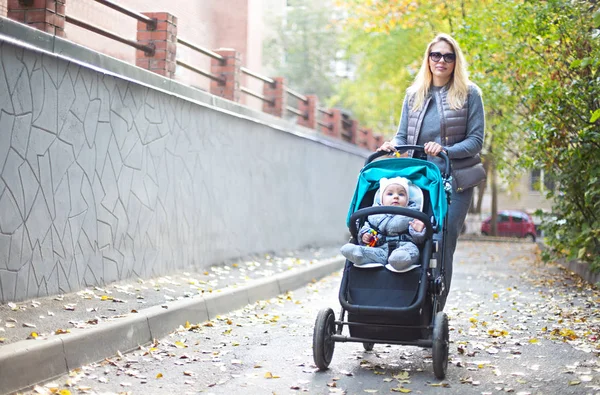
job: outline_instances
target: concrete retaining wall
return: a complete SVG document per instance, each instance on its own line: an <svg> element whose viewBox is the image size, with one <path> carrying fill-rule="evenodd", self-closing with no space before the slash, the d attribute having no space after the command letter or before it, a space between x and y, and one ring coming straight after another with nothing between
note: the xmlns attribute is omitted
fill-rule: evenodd
<svg viewBox="0 0 600 395"><path fill-rule="evenodd" d="M343 242L346 234L345 215L366 151L317 136L303 129L195 91L183 96L184 86L169 91L152 85L156 75L136 81L84 63L1 36L0 49L0 303L72 291L136 276L146 278L188 267L201 267L248 254ZM42 33L27 31L29 37L37 37L40 42L49 39ZM107 64L118 62L94 53L93 58ZM140 73L133 66L117 64L130 73ZM3 19L0 33L10 23ZM173 82L158 80L163 88ZM62 51L70 44L61 41ZM75 46L66 49L77 54ZM83 59L91 53L82 51Z"/></svg>

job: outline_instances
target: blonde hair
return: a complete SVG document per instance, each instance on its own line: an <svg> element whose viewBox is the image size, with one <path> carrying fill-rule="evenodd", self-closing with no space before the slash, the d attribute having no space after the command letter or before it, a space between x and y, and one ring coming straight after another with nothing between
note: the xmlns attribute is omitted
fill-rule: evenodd
<svg viewBox="0 0 600 395"><path fill-rule="evenodd" d="M461 50L457 42L450 35L441 33L436 36L429 44L424 54L422 64L418 73L412 85L408 88L407 92L413 96L412 111L417 111L423 106L428 95L433 81L433 77L429 65L429 54L432 46L437 43L443 41L447 43L452 47L456 57L453 73L449 82L449 87L447 99L451 109L456 110L462 108L467 97L469 89L469 78L467 68L467 63Z"/></svg>

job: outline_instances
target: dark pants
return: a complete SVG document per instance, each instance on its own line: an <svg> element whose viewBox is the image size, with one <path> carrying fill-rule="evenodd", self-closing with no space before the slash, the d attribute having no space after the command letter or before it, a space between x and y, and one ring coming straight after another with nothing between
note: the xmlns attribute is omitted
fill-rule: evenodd
<svg viewBox="0 0 600 395"><path fill-rule="evenodd" d="M470 188L459 193L453 188L451 203L448 208L448 217L447 232L445 242L445 252L444 256L445 268L445 292L440 297L441 306L440 310L444 308L451 284L453 268L453 257L456 247L458 237L461 231L469 209L474 191L474 188Z"/></svg>

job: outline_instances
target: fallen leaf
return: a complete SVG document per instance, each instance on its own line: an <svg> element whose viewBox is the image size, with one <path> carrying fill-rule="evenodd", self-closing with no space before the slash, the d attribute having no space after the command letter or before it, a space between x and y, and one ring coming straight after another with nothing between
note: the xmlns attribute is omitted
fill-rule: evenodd
<svg viewBox="0 0 600 395"><path fill-rule="evenodd" d="M158 373L156 376L157 379L163 378L163 374L162 373Z"/></svg>

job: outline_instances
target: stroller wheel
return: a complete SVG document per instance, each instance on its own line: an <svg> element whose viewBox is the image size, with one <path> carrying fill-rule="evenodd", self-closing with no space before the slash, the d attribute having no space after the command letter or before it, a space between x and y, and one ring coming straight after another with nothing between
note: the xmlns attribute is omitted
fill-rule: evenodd
<svg viewBox="0 0 600 395"><path fill-rule="evenodd" d="M326 370L331 362L334 350L335 343L331 337L335 332L335 316L333 310L330 308L326 308L319 311L315 324L313 336L313 358L316 365L320 370Z"/></svg>
<svg viewBox="0 0 600 395"><path fill-rule="evenodd" d="M449 344L449 332L447 315L443 312L438 312L435 317L433 332L433 343L432 348L433 366L435 377L441 380L445 378L448 364Z"/></svg>
<svg viewBox="0 0 600 395"><path fill-rule="evenodd" d="M372 351L374 347L374 343L370 342L363 342L363 347L365 351Z"/></svg>

